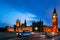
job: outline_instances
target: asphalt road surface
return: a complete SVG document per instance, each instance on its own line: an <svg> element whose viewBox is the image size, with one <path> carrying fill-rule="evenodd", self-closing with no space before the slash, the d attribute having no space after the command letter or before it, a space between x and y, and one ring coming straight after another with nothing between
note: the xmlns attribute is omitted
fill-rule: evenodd
<svg viewBox="0 0 60 40"><path fill-rule="evenodd" d="M41 35L38 33L36 33L36 34L29 37L18 37L17 38L16 33L4 32L0 32L0 40L60 40L60 36L55 37L51 38L46 38L46 37Z"/></svg>

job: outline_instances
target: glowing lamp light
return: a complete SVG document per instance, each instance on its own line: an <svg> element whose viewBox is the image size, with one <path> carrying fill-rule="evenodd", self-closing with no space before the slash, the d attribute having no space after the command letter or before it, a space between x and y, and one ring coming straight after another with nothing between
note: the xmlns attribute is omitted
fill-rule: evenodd
<svg viewBox="0 0 60 40"><path fill-rule="evenodd" d="M15 34L18 35L18 33Z"/></svg>
<svg viewBox="0 0 60 40"><path fill-rule="evenodd" d="M35 27L35 30L38 30L38 27Z"/></svg>

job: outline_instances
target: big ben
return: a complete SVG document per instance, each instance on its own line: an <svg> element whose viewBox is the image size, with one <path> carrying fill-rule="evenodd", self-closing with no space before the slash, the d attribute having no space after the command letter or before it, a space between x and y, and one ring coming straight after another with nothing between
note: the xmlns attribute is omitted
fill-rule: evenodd
<svg viewBox="0 0 60 40"><path fill-rule="evenodd" d="M52 17L52 32L58 32L58 17L55 7L54 10Z"/></svg>

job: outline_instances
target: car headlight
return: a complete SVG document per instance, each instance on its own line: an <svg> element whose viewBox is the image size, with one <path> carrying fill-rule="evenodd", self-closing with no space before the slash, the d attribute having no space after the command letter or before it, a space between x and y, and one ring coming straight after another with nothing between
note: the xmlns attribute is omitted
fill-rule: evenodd
<svg viewBox="0 0 60 40"><path fill-rule="evenodd" d="M15 34L18 35L18 33Z"/></svg>
<svg viewBox="0 0 60 40"><path fill-rule="evenodd" d="M18 34L21 35L21 34L22 33Z"/></svg>

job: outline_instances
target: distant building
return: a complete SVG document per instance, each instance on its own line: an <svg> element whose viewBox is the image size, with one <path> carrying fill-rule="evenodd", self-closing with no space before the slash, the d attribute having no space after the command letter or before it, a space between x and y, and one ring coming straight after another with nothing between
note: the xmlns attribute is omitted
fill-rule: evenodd
<svg viewBox="0 0 60 40"><path fill-rule="evenodd" d="M7 27L7 31L11 31L14 32L12 31L20 32L24 30L27 30L35 32L58 32L58 16L56 12L56 9L54 7L54 11L52 15L52 26L43 25L43 21L39 20L41 21L34 22L36 21L32 22L32 26L27 26L26 19L24 23L24 25L23 23L21 26L20 21L19 19L17 20L16 21L16 25L13 26L15 27Z"/></svg>
<svg viewBox="0 0 60 40"><path fill-rule="evenodd" d="M43 31L46 32L52 32L52 26L48 26L44 25Z"/></svg>
<svg viewBox="0 0 60 40"><path fill-rule="evenodd" d="M44 29L43 27L44 32L58 32L58 16L56 12L56 9L54 7L54 11L52 15L52 26L44 26Z"/></svg>
<svg viewBox="0 0 60 40"><path fill-rule="evenodd" d="M20 27L20 20L18 18L16 21L16 27Z"/></svg>
<svg viewBox="0 0 60 40"><path fill-rule="evenodd" d="M6 31L6 28L0 28L0 32L2 32Z"/></svg>
<svg viewBox="0 0 60 40"><path fill-rule="evenodd" d="M18 32L22 32L23 30L27 30L32 31L32 26L26 26L27 24L26 23L26 19L24 23L25 24L20 25L20 20L18 20L20 19L16 20L16 25L13 26L15 27L8 27L7 30L11 32L15 32L13 31Z"/></svg>
<svg viewBox="0 0 60 40"><path fill-rule="evenodd" d="M9 27L6 29L10 32L14 32L14 28L13 27Z"/></svg>
<svg viewBox="0 0 60 40"><path fill-rule="evenodd" d="M42 32L43 30L43 22L41 20L37 22L33 22L32 25L33 31L36 32L37 31L38 32Z"/></svg>
<svg viewBox="0 0 60 40"><path fill-rule="evenodd" d="M26 21L25 19L24 25L26 28L27 24Z"/></svg>

